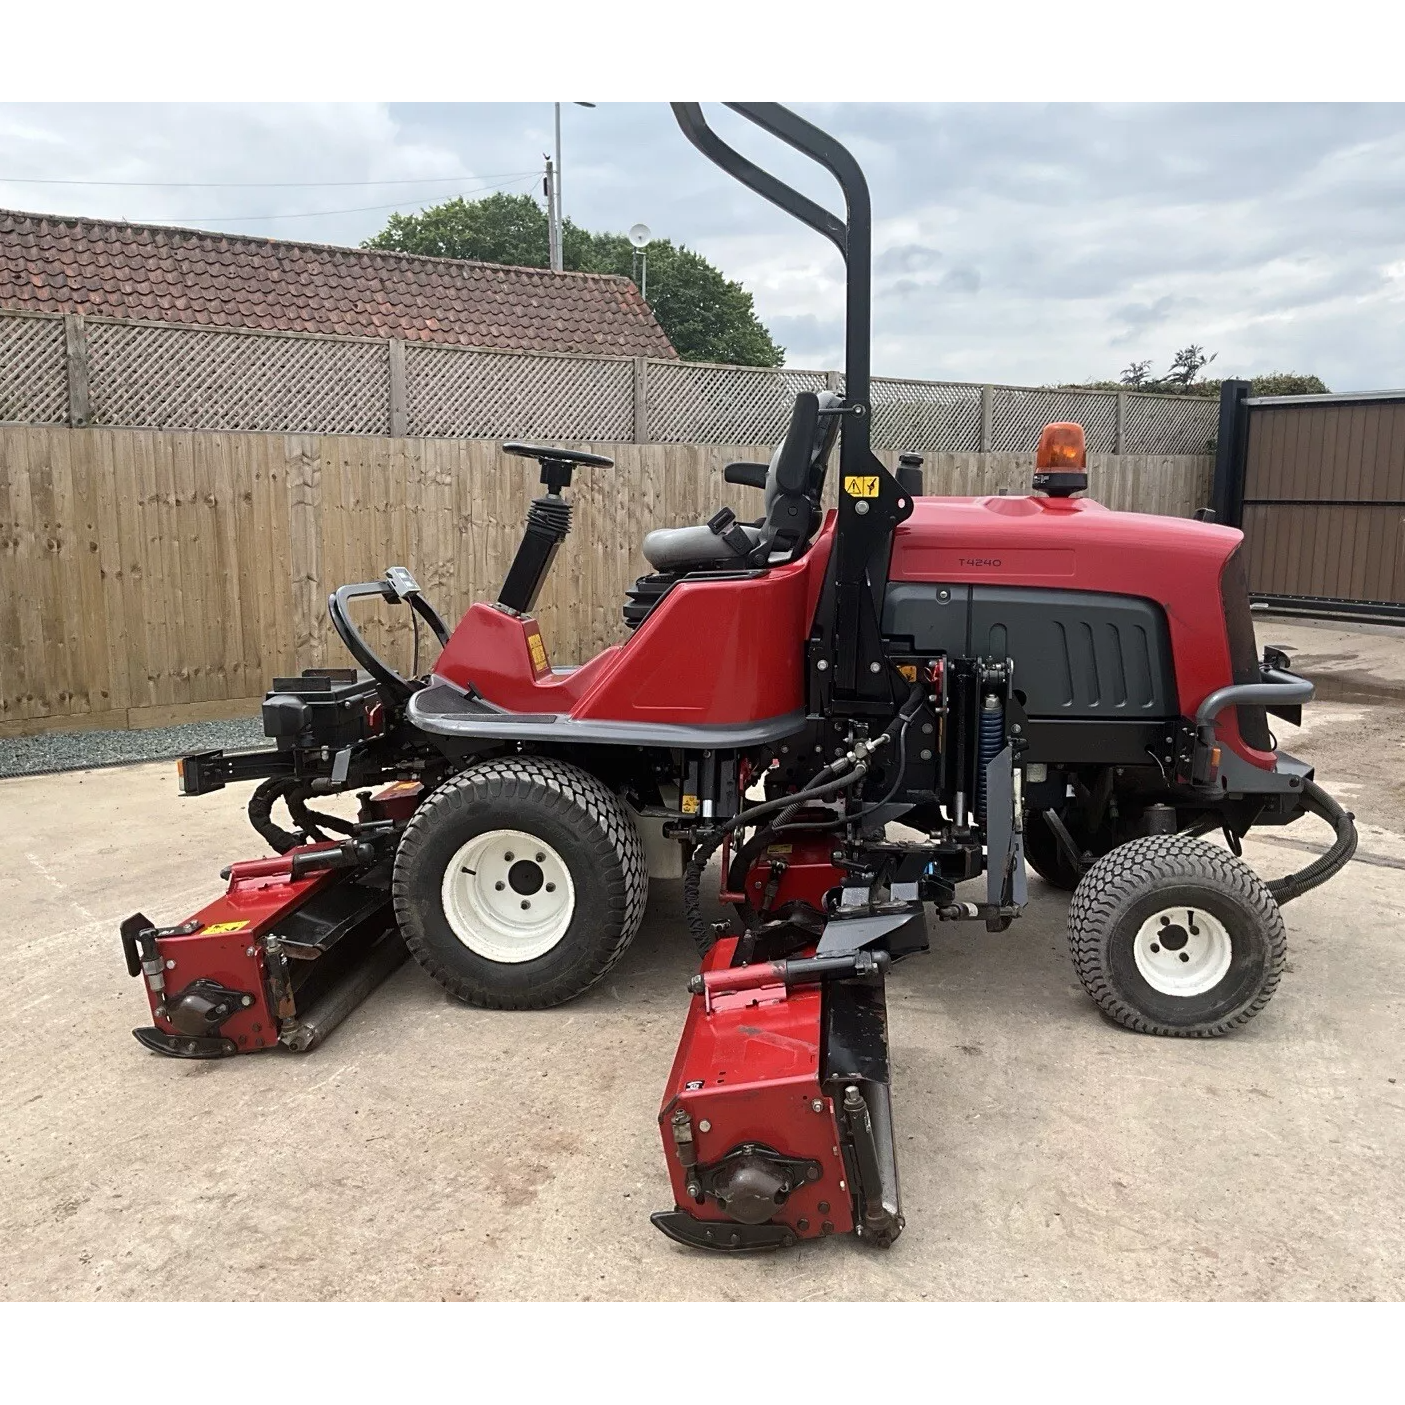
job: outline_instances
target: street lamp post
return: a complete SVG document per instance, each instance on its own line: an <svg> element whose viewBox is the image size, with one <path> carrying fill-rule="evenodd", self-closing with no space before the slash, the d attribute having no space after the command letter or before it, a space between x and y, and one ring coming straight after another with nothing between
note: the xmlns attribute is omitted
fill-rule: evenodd
<svg viewBox="0 0 1405 1405"><path fill-rule="evenodd" d="M549 199L550 208L548 213L552 234L551 243L553 271L563 272L564 262L563 234L564 230L562 195L561 102L555 102L554 108L555 161L552 195ZM580 102L573 104L587 108L595 108L595 103Z"/></svg>

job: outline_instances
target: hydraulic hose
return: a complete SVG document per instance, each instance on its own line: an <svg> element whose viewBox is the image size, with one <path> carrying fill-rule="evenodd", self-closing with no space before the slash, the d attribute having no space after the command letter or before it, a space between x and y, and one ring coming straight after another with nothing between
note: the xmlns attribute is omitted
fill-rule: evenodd
<svg viewBox="0 0 1405 1405"><path fill-rule="evenodd" d="M251 825L278 854L286 853L303 842L302 836L283 829L272 821L271 817L273 804L299 783L294 778L283 776L266 779L256 789L248 802L247 813Z"/></svg>
<svg viewBox="0 0 1405 1405"><path fill-rule="evenodd" d="M1338 872L1354 856L1358 841L1353 815L1343 809L1325 790L1310 780L1303 787L1303 809L1327 821L1335 831L1336 839L1327 852L1300 871L1279 879L1266 881L1266 886L1280 906L1319 886ZM1224 822L1217 814L1198 819L1179 833L1193 837L1201 837L1221 827Z"/></svg>
<svg viewBox="0 0 1405 1405"><path fill-rule="evenodd" d="M1358 838L1353 815L1344 809L1324 790L1313 781L1305 783L1303 794L1303 808L1332 824L1337 839L1327 852L1299 872L1266 884L1280 906L1324 883L1350 861L1357 848Z"/></svg>
<svg viewBox="0 0 1405 1405"><path fill-rule="evenodd" d="M903 734L920 707L926 694L926 686L919 682L914 684L907 700L882 733L871 742L827 765L800 791L749 807L719 826L710 837L696 847L684 874L683 889L685 915L699 953L705 954L712 942L708 926L701 915L700 890L702 876L710 859L728 835L743 825L749 826L762 817L779 814L777 820L766 829L772 833L780 831L792 815L806 803L836 794L855 785L869 770L868 755ZM848 821L843 817L826 825L805 828L832 828Z"/></svg>
<svg viewBox="0 0 1405 1405"><path fill-rule="evenodd" d="M749 808L723 823L705 840L696 847L683 877L683 898L686 918L699 953L705 954L713 942L710 931L701 914L700 901L701 879L709 861L728 835L744 824L749 825L762 816L793 809L798 803L825 798L850 787L862 779L868 769L867 761L860 760L838 778Z"/></svg>
<svg viewBox="0 0 1405 1405"><path fill-rule="evenodd" d="M285 794L284 799L292 819L305 834L320 841L326 837L320 831L326 829L349 835L355 832L354 822L307 808L306 799L310 792L304 787L298 787Z"/></svg>
<svg viewBox="0 0 1405 1405"><path fill-rule="evenodd" d="M326 837L323 828L347 834L353 833L354 826L351 822L306 808L306 799L310 793L304 781L291 777L283 776L266 779L256 788L248 804L247 811L250 824L278 854L286 853L310 840L323 841ZM283 800L298 831L285 830L272 820L272 808L279 799Z"/></svg>

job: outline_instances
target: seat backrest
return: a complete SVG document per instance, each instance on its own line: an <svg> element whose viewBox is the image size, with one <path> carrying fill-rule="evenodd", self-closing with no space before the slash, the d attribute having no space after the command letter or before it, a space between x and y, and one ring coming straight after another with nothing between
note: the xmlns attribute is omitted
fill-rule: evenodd
<svg viewBox="0 0 1405 1405"><path fill-rule="evenodd" d="M841 399L836 393L826 390L818 393L817 398L821 415L817 435L811 451L809 492L818 506L822 499L828 460L839 431ZM777 446L770 459L764 493L764 504L768 515L773 502L780 491L777 471L779 462L786 446L784 442Z"/></svg>
<svg viewBox="0 0 1405 1405"><path fill-rule="evenodd" d="M839 432L841 397L830 390L817 393L820 415L810 451L808 479L804 493L787 493L779 483L778 467L787 446L783 441L771 456L764 493L765 516L757 554L765 547L767 560L777 549L785 553L784 559L794 559L802 554L822 518L822 503L828 460Z"/></svg>

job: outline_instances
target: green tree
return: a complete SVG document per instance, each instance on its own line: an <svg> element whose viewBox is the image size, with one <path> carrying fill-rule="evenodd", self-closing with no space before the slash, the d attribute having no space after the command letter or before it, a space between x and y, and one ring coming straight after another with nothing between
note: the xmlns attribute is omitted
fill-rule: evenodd
<svg viewBox="0 0 1405 1405"><path fill-rule="evenodd" d="M476 201L466 201L460 197L411 215L393 214L382 231L362 245L367 248L519 266L547 267L547 217L531 196L497 193Z"/></svg>
<svg viewBox="0 0 1405 1405"><path fill-rule="evenodd" d="M1192 386L1202 379L1201 373L1206 366L1217 359L1217 352L1206 356L1203 346L1192 344L1175 352L1170 368L1163 379L1167 382L1184 387Z"/></svg>
<svg viewBox="0 0 1405 1405"><path fill-rule="evenodd" d="M1150 374L1151 360L1133 361L1121 372L1118 381L1102 380L1085 382L1077 388L1114 391L1131 390L1153 393L1218 397L1224 379L1203 378L1203 369L1217 359L1215 354L1206 355L1203 347L1193 344L1174 353L1170 368L1163 377L1155 377ZM1286 396L1330 393L1325 383L1315 374L1276 371L1251 378L1251 393L1256 396Z"/></svg>
<svg viewBox="0 0 1405 1405"><path fill-rule="evenodd" d="M694 251L665 239L647 246L649 304L679 356L686 360L765 366L779 366L785 354L756 316L752 295ZM385 228L362 247L533 267L548 266L547 215L531 196L498 194L475 201L456 199L411 215L392 214ZM567 270L634 276L635 251L624 234L588 232L567 219L563 232L563 264Z"/></svg>
<svg viewBox="0 0 1405 1405"><path fill-rule="evenodd" d="M1278 396L1324 394L1330 393L1325 383L1317 375L1286 372L1273 372L1253 377L1251 383L1253 396Z"/></svg>

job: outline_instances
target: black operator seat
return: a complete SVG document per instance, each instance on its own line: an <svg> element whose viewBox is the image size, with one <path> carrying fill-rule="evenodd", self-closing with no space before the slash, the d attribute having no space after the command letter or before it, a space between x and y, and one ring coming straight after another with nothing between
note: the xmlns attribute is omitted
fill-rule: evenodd
<svg viewBox="0 0 1405 1405"><path fill-rule="evenodd" d="M740 567L766 565L779 552L788 560L801 554L822 517L819 511L827 461L839 429L842 400L832 391L798 395L788 435L770 458L764 489L765 516L758 525L731 522L721 531L711 523L650 531L642 543L643 554L655 571L673 573L723 564ZM788 455L802 467L803 485L793 480L787 490L782 469ZM800 444L791 445L798 435Z"/></svg>

